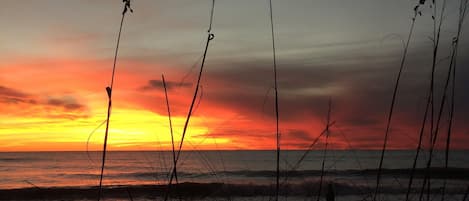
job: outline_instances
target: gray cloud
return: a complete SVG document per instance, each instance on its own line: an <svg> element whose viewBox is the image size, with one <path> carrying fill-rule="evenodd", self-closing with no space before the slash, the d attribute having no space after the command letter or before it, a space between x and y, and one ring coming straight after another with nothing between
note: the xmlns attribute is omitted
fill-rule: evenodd
<svg viewBox="0 0 469 201"><path fill-rule="evenodd" d="M87 106L79 102L75 98L71 96L53 97L49 97L45 98L40 96L31 94L12 88L4 86L0 86L0 104L24 104L32 106L43 106L55 108L61 108L68 112L75 111L83 111L87 109Z"/></svg>
<svg viewBox="0 0 469 201"><path fill-rule="evenodd" d="M79 103L72 97L64 97L60 98L49 98L47 101L47 105L48 105L56 107L61 107L68 111L78 111L83 110L87 107L86 106Z"/></svg>
<svg viewBox="0 0 469 201"><path fill-rule="evenodd" d="M3 86L0 86L0 95L4 96L15 97L27 97L28 95L24 93L14 89Z"/></svg>
<svg viewBox="0 0 469 201"><path fill-rule="evenodd" d="M163 81L161 80L149 80L147 84L147 85L144 86L139 89L141 90L163 90ZM171 81L165 81L167 90L171 90L177 87L181 87L185 88L187 87L191 87L192 85L191 83L181 82L180 83Z"/></svg>
<svg viewBox="0 0 469 201"><path fill-rule="evenodd" d="M9 104L26 103L31 104L35 104L38 102L34 99L33 99L31 95L16 89L11 88L4 86L0 86L0 102Z"/></svg>

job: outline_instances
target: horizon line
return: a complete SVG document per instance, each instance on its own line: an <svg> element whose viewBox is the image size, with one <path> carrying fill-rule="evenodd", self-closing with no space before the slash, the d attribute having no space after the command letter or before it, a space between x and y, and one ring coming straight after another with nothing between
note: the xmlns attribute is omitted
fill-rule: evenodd
<svg viewBox="0 0 469 201"><path fill-rule="evenodd" d="M102 152L102 150L46 150L25 150L5 151L1 151L0 149L0 153L26 153L49 152ZM276 151L276 149L225 149L221 150L211 149L204 149L196 150L198 149L193 149L191 150L181 150L182 152L186 152L209 151ZM109 150L106 152L170 152L173 150L160 150L154 149L156 150ZM382 151L379 149L331 149L328 151ZM386 151L415 151L415 149L389 149ZM284 149L281 151L306 151L309 149ZM469 151L469 149L453 149L450 151ZM320 149L313 149L309 151L323 151ZM445 151L445 149L434 149L437 151Z"/></svg>

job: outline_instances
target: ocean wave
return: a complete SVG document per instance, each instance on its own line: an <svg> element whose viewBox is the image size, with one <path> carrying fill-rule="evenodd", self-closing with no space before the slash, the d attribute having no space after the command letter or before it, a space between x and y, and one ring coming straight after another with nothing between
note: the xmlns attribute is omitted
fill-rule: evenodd
<svg viewBox="0 0 469 201"><path fill-rule="evenodd" d="M210 178L218 175L222 175L230 177L249 178L254 178L259 177L270 178L276 176L276 172L272 170L240 170L238 171L231 171L201 172L178 172L178 176L182 178ZM468 180L469 180L469 169L465 168L447 168L433 167L429 169L421 168L415 169L414 174L415 178L423 178L428 173L432 178L437 179ZM170 176L170 172L125 172L123 173L112 173L104 175L110 178L136 178L140 179L151 178L166 178ZM326 174L330 176L345 177L353 177L372 176L377 174L378 169L366 169L362 170L332 170L326 171ZM281 173L282 177L294 178L317 177L321 175L321 170L300 170L298 171L282 171ZM403 178L409 177L411 173L411 169L382 169L382 176L386 177ZM63 174L58 176L78 178L94 178L99 177L99 174L89 173L91 174L80 173L78 174Z"/></svg>
<svg viewBox="0 0 469 201"><path fill-rule="evenodd" d="M169 192L170 195L176 197L194 198L217 197L252 196L274 196L275 185L241 184L211 183L189 183L187 182L174 185L170 188L165 185L131 185L109 186L104 187L104 195L108 198L127 198L130 194L134 197L160 197ZM79 187L33 188L7 189L0 190L0 200L60 200L91 199L96 198L98 191L97 186L83 186ZM369 187L357 185L350 183L332 182L328 182L326 187L322 188L325 194L328 189L327 186L331 184L337 196L355 195L365 197L371 195L374 189ZM285 196L315 196L318 192L318 182L305 182L298 184L287 184L281 185L280 191L280 195ZM404 194L407 189L396 187L386 187L381 189L381 193L386 194ZM458 186L446 189L446 194L463 194L465 190L465 186ZM435 186L430 193L437 194L441 193L440 187ZM413 192L417 192L417 188L415 188Z"/></svg>
<svg viewBox="0 0 469 201"><path fill-rule="evenodd" d="M31 157L27 158L11 157L2 157L4 158L0 158L0 162L16 162L14 163L21 162L26 162L35 161L39 161L42 159L38 159Z"/></svg>

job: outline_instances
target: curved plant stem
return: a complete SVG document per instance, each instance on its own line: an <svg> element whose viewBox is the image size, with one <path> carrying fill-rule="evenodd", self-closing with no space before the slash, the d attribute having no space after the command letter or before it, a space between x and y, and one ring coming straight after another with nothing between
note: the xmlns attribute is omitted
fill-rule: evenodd
<svg viewBox="0 0 469 201"><path fill-rule="evenodd" d="M376 181L375 192L373 196L373 200L376 201L377 197L379 194L381 177L381 173L384 159L385 151L386 151L389 134L391 126L391 122L393 114L395 104L398 91L401 77L406 59L407 54L410 41L413 34L414 26L418 11L415 11L414 14L409 32L402 57L401 60L399 69L394 87L393 94L389 110L386 127L383 146L381 152L380 160L378 168L377 178Z"/></svg>
<svg viewBox="0 0 469 201"><path fill-rule="evenodd" d="M324 150L322 164L321 169L321 173L319 186L317 200L318 201L320 200L322 188L323 183L323 179L325 172L324 168L325 166L325 162L327 153L328 141L330 133L329 132L330 119L332 103L331 104L331 100L329 100L329 106L327 118L326 131L325 147Z"/></svg>
<svg viewBox="0 0 469 201"><path fill-rule="evenodd" d="M209 27L207 37L206 44L198 77L194 93L188 113L183 129L181 140L179 144L179 147L176 155L176 159L174 165L174 167L176 167L179 160L180 154L183 146L184 140L187 130L193 111L196 99L197 99L200 86L201 79L207 54L210 41L214 39L214 35L211 31L212 27L214 11L215 0L212 0L212 6L211 10ZM172 171L168 184L168 186L170 186L175 176L175 171ZM167 191L165 195L164 200L167 201L169 197L169 191Z"/></svg>
<svg viewBox="0 0 469 201"><path fill-rule="evenodd" d="M270 21L271 27L272 48L273 58L274 83L275 99L275 104L276 126L276 187L275 196L276 194L275 200L278 201L280 186L280 164L279 166L280 160L280 141L279 120L279 114L278 93L277 72L276 58L275 37L274 30L273 13L272 4L272 0L269 0Z"/></svg>
<svg viewBox="0 0 469 201"><path fill-rule="evenodd" d="M124 0L124 9L122 13L122 17L121 19L119 31L117 39L117 43L114 56L112 73L110 86L106 87L106 91L108 96L108 102L107 113L106 126L104 140L103 149L102 160L100 176L99 184L98 201L101 199L102 191L102 184L105 164L107 149L107 144L109 128L110 119L112 106L112 93L115 75L116 66L119 47L121 34L125 15L128 9L132 12L134 12L130 8L130 0Z"/></svg>

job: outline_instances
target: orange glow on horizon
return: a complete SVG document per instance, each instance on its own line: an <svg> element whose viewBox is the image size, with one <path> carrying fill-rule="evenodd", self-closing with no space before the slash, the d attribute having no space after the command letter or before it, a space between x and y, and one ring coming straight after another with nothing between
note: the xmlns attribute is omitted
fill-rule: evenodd
<svg viewBox="0 0 469 201"><path fill-rule="evenodd" d="M103 123L104 115L97 115L90 118L82 118L73 120L63 119L51 120L47 118L42 118L36 117L7 119L2 122L2 127L0 130L0 136L3 142L0 146L0 151L56 151L60 150L71 151L82 151L86 150L87 141L89 140L88 147L90 151L102 149L102 144L105 126ZM169 130L167 117L143 110L121 109L114 109L111 117L108 144L110 150L169 150L171 147L171 139ZM210 146L213 139L205 139L204 135L208 132L208 128L201 126L197 126L200 119L195 117L187 131L185 140L187 145L183 146L190 148L196 146L204 148L215 148ZM176 143L180 141L180 135L185 119L184 117L173 117L173 122L175 133L175 139ZM230 140L226 138L219 138L215 140L221 146L228 144ZM211 121L205 118L204 121Z"/></svg>

